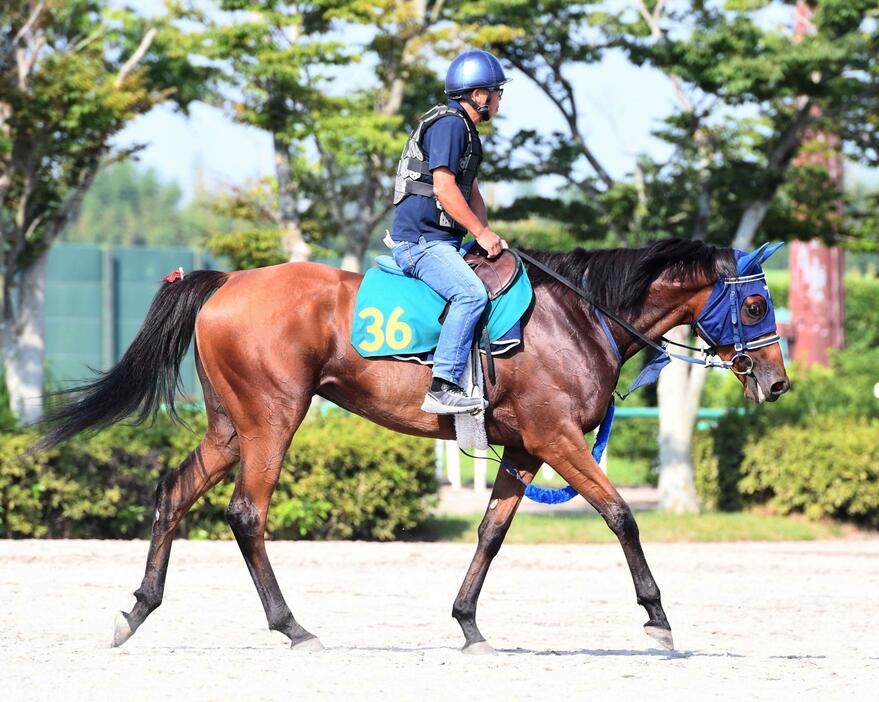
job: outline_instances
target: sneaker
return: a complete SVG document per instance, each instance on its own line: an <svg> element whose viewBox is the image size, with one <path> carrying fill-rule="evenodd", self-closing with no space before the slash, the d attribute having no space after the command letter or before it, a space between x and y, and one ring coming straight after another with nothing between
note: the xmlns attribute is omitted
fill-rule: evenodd
<svg viewBox="0 0 879 702"><path fill-rule="evenodd" d="M424 412L442 415L464 413L476 414L487 407L487 403L482 397L471 397L460 387L446 381L435 379L426 395L421 408Z"/></svg>

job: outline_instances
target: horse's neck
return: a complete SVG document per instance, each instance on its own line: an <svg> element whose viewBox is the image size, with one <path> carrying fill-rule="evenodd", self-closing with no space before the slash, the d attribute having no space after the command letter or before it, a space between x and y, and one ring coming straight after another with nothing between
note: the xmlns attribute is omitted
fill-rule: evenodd
<svg viewBox="0 0 879 702"><path fill-rule="evenodd" d="M638 317L629 323L647 338L657 340L676 326L693 324L696 309L701 309L710 290L711 283L707 280L688 283L685 287L679 282L672 282L662 277L652 284L646 300ZM624 332L624 341L619 346L623 363L645 347L644 342Z"/></svg>

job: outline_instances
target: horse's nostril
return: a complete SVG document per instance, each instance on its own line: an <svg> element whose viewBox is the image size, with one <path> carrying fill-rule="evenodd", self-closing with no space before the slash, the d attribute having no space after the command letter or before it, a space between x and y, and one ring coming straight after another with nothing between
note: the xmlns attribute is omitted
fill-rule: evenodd
<svg viewBox="0 0 879 702"><path fill-rule="evenodd" d="M773 395L779 395L785 393L789 388L789 384L787 380L782 380L776 382L772 384L770 390Z"/></svg>

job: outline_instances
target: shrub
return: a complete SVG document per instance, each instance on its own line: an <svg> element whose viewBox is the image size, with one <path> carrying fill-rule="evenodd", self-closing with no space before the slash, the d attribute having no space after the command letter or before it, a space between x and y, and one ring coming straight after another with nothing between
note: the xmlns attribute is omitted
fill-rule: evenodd
<svg viewBox="0 0 879 702"><path fill-rule="evenodd" d="M745 449L740 488L743 493L761 502L766 501L771 507L784 514L799 510L811 518L831 517L855 521L873 527L879 527L879 422L855 418L824 418L806 426L786 426L767 434Z"/></svg>
<svg viewBox="0 0 879 702"><path fill-rule="evenodd" d="M793 389L777 402L756 406L739 397L727 413L710 432L710 437L694 437L693 459L698 493L706 508L713 505L722 510L739 510L744 502L737 486L742 474L741 465L748 447L769 434L785 427L809 427L827 417L844 424L854 417L879 419L879 405L872 393L873 384L879 380L875 370L879 367L879 347L867 350L848 349L832 354L830 368L816 367L805 370L795 366L788 369Z"/></svg>
<svg viewBox="0 0 879 702"><path fill-rule="evenodd" d="M694 433L692 454L695 486L702 508L708 511L736 511L742 509L743 501L738 486L741 475L740 468L742 453L741 437L748 433L739 433L732 428L737 425L742 426L744 417L733 415L722 420L724 431L708 431Z"/></svg>
<svg viewBox="0 0 879 702"><path fill-rule="evenodd" d="M436 493L434 442L392 432L356 417L331 412L327 417L304 424L295 437L279 482L269 523L270 531L283 537L392 539L400 531L413 528L425 520L428 515L426 496Z"/></svg>
<svg viewBox="0 0 879 702"><path fill-rule="evenodd" d="M50 451L31 456L26 451L38 437L34 432L0 433L0 534L9 537L132 538L149 536L158 477L175 468L196 445L205 427L204 415L192 412L183 414L191 429L173 423L163 415L152 426L136 427L116 425L91 438L77 437ZM308 420L300 427L284 465L274 497L267 530L282 537L391 539L402 530L414 527L427 517L426 497L436 491L432 442L392 433L356 417L343 415ZM228 538L231 534L223 516L234 487L232 474L201 499L183 521L177 534L201 538Z"/></svg>

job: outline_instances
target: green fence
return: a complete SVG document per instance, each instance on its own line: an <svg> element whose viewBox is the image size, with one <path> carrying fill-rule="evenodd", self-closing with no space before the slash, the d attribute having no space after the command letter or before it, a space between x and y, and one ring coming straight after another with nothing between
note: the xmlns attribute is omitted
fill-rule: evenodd
<svg viewBox="0 0 879 702"><path fill-rule="evenodd" d="M104 247L93 245L55 244L49 252L45 306L45 335L48 378L52 386L64 388L93 377L91 369L108 369L121 357L140 327L162 277L181 266L187 271L202 268L223 268L221 264L200 250L178 247ZM201 397L191 349L181 368L181 383L185 393L193 397Z"/></svg>

